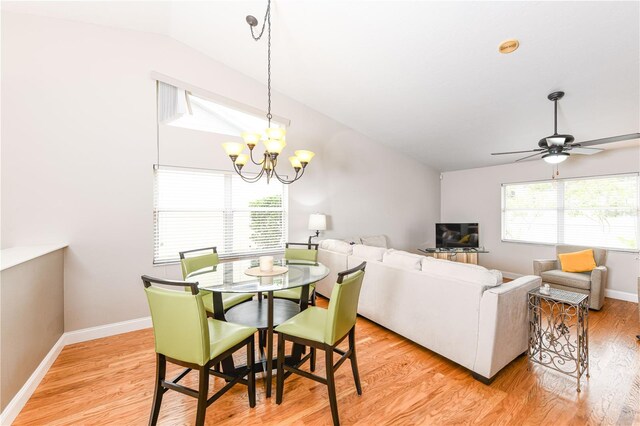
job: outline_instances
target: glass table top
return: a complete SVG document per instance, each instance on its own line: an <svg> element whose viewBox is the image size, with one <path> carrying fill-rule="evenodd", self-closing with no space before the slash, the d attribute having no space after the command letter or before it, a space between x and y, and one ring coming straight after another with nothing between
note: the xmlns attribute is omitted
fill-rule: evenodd
<svg viewBox="0 0 640 426"><path fill-rule="evenodd" d="M297 260L288 261L283 259L274 259L274 265L285 266L289 268L285 274L268 277L257 277L246 275L245 270L259 265L258 259L245 259L232 262L221 263L215 266L203 268L189 274L184 281L197 282L200 289L218 292L233 293L249 293L275 291L298 287L319 281L329 275L329 269L321 263Z"/></svg>

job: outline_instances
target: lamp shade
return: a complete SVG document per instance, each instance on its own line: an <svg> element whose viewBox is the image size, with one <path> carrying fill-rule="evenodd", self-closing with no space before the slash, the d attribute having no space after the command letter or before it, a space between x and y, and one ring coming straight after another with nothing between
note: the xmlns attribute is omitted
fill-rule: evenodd
<svg viewBox="0 0 640 426"><path fill-rule="evenodd" d="M308 229L311 230L326 230L326 217L324 214L320 214L316 213L317 214L311 214L309 217L309 224Z"/></svg>

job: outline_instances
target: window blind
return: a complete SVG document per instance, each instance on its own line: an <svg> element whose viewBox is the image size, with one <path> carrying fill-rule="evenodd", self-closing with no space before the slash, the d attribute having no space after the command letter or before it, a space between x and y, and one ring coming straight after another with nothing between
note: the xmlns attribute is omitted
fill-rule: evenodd
<svg viewBox="0 0 640 426"><path fill-rule="evenodd" d="M638 174L619 175L573 179L564 179L527 183L502 184L502 240L513 241L554 244L559 243L633 250L638 250L640 184Z"/></svg>
<svg viewBox="0 0 640 426"><path fill-rule="evenodd" d="M179 261L179 251L215 246L222 258L255 255L283 250L287 235L287 186L272 180L268 185L265 181L249 184L233 173L195 169L164 167L154 169L154 264Z"/></svg>

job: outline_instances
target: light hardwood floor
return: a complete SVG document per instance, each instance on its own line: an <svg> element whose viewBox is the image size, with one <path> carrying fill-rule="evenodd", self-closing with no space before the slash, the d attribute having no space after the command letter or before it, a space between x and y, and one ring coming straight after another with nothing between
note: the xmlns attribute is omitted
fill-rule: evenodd
<svg viewBox="0 0 640 426"><path fill-rule="evenodd" d="M528 371L526 358L522 356L506 367L489 387L472 379L469 371L442 357L363 318L358 318L357 345L363 396L357 397L348 361L337 372L338 404L342 423L363 425L444 424L614 424L623 425L640 424L640 345L634 336L640 331L636 304L607 298L604 310L590 312L591 379L583 383L583 393L575 393L575 380L538 366ZM17 419L15 425L111 424L118 425L142 425L148 422L154 378L154 350L152 329L148 329L69 346L65 348ZM326 387L302 377L292 377L286 381L283 405L275 405L275 397L265 399L263 382L258 379L257 407L249 410L245 386L237 386L208 408L206 422L211 425L288 424L331 424ZM195 399L170 391L164 396L159 425L193 424L195 420ZM197 377L184 378L184 383L196 389ZM323 374L323 358L319 357L317 373ZM211 390L221 387L221 379L214 379ZM326 301L321 299L319 304L326 307Z"/></svg>

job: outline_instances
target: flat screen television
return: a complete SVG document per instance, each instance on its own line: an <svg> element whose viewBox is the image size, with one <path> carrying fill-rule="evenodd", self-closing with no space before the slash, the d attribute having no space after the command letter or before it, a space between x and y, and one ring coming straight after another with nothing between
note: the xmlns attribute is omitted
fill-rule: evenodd
<svg viewBox="0 0 640 426"><path fill-rule="evenodd" d="M479 228L478 223L436 223L436 248L479 248Z"/></svg>

